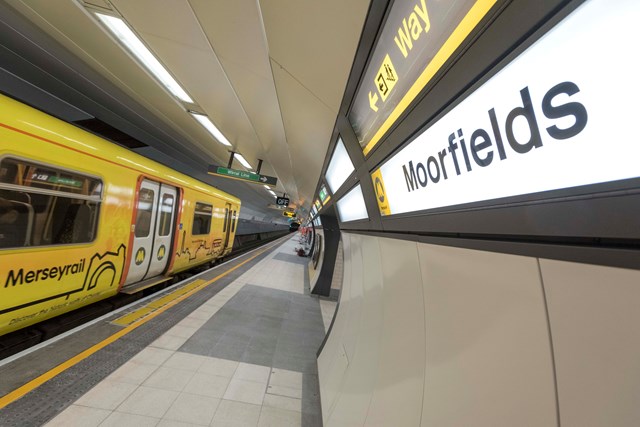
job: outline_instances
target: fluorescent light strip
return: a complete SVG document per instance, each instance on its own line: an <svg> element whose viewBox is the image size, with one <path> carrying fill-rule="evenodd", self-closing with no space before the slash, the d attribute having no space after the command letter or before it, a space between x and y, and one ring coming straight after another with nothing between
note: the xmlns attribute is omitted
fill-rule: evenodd
<svg viewBox="0 0 640 427"><path fill-rule="evenodd" d="M189 111L190 114L204 127L221 143L227 146L231 146L231 143L227 139L213 123L207 116L196 112Z"/></svg>
<svg viewBox="0 0 640 427"><path fill-rule="evenodd" d="M276 193L274 191L270 190L267 191L270 193L275 197L277 197Z"/></svg>
<svg viewBox="0 0 640 427"><path fill-rule="evenodd" d="M272 189L267 185L263 185L265 189L266 188L268 190Z"/></svg>
<svg viewBox="0 0 640 427"><path fill-rule="evenodd" d="M194 103L193 99L189 96L149 50L122 19L109 15L99 13L95 13L100 20L135 57L176 97L185 102L190 103Z"/></svg>
<svg viewBox="0 0 640 427"><path fill-rule="evenodd" d="M248 162L241 154L237 153L235 153L234 156L245 168L252 169L252 167Z"/></svg>

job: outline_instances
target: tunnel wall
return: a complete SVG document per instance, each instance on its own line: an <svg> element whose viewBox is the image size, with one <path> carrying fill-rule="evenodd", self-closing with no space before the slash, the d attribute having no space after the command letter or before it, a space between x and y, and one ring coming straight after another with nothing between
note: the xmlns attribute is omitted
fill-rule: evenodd
<svg viewBox="0 0 640 427"><path fill-rule="evenodd" d="M318 361L323 418L326 426L361 425L382 426L397 425L450 426L575 425L640 425L640 409L636 406L640 388L637 354L640 347L638 300L640 296L640 271L451 247L343 232L344 278L338 313Z"/></svg>

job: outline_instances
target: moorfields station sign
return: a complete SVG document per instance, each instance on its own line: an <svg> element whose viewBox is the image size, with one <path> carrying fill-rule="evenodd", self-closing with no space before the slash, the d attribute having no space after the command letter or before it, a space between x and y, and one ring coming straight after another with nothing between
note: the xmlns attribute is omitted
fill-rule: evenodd
<svg viewBox="0 0 640 427"><path fill-rule="evenodd" d="M635 54L624 41L640 40L640 29L635 18L640 15L640 1L621 1L589 0L579 7L521 54L463 100L371 174L381 214L386 215L418 211L640 177L640 139L632 129L638 120L636 103L640 97Z"/></svg>

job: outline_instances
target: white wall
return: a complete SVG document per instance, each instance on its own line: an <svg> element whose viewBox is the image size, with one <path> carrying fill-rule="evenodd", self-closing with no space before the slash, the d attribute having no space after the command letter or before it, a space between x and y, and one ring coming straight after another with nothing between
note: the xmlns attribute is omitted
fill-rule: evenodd
<svg viewBox="0 0 640 427"><path fill-rule="evenodd" d="M561 425L565 426L640 425L640 342L638 304L640 293L640 272L462 249L354 234L343 233L344 257L344 279L339 308L330 337L318 359L324 425L329 426L553 426L558 424L554 368L556 364Z"/></svg>

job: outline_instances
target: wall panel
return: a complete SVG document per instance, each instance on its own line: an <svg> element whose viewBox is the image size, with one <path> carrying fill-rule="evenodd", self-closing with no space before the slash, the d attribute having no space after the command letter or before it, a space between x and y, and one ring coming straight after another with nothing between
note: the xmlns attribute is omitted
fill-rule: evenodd
<svg viewBox="0 0 640 427"><path fill-rule="evenodd" d="M536 260L530 258L424 244L418 244L423 278L426 321L426 374L422 426L514 426L518 425L549 426L556 425L555 391L551 352L543 293Z"/></svg>
<svg viewBox="0 0 640 427"><path fill-rule="evenodd" d="M561 422L563 426L640 426L640 313L638 309L640 300L640 271L541 259L540 264L547 297L556 364Z"/></svg>

